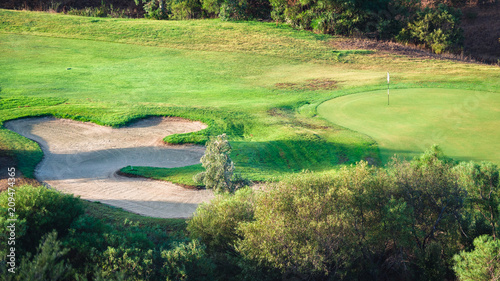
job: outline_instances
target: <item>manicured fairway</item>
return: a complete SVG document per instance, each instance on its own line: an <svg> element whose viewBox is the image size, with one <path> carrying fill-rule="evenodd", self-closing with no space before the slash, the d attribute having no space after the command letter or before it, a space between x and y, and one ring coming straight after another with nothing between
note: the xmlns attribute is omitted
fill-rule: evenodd
<svg viewBox="0 0 500 281"><path fill-rule="evenodd" d="M407 157L417 155L433 144L438 144L443 150L446 155L459 160L485 160L500 164L500 93L444 89L408 89L390 90L390 106L387 105L387 90L354 94L333 99L321 104L318 108L319 114L331 122L365 134L371 137L378 143L383 162L387 162L395 153Z"/></svg>

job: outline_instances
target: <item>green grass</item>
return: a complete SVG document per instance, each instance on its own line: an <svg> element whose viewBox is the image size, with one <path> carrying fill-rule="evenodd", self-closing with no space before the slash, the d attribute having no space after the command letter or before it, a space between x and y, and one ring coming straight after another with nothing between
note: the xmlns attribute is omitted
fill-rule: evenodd
<svg viewBox="0 0 500 281"><path fill-rule="evenodd" d="M500 164L500 100L500 93L463 90L437 89L405 89L403 90L391 90L390 95L390 105L387 105L387 91L378 91L355 94L334 99L326 102L319 106L318 111L321 116L334 123L370 136L378 143L384 163L395 154L405 157L413 157L418 155L434 144L438 144L443 150L446 155L458 160L471 160L480 161L485 160Z"/></svg>
<svg viewBox="0 0 500 281"><path fill-rule="evenodd" d="M7 120L29 116L51 115L119 127L135 119L150 116L177 116L205 122L210 127L200 132L165 137L168 143L204 143L209 136L227 132L233 147L232 159L243 175L253 180L267 180L303 170L323 171L364 159L380 163L377 144L370 136L342 128L317 116L316 107L323 102L339 96L366 91L384 89L385 72L390 68L395 89L422 87L468 89L497 92L500 88L500 71L499 67L433 60L425 60L363 51L337 50L330 48L335 37L294 30L286 26L259 22L223 22L219 20L159 21L124 19L91 18L42 13L0 10L0 124ZM2 128L0 132L0 148L7 154L16 156L18 165L25 175L32 176L33 170L43 155L36 144ZM154 170L156 176L187 184L193 171L188 168L180 168L174 172ZM316 81L335 81L335 89L306 87Z"/></svg>
<svg viewBox="0 0 500 281"><path fill-rule="evenodd" d="M121 169L120 172L127 174L132 175L150 178L167 181L183 185L190 187L201 187L203 186L193 181L193 176L200 172L204 171L203 167L201 167L201 164L183 167L175 168L166 168L144 167L132 167L128 166Z"/></svg>
<svg viewBox="0 0 500 281"><path fill-rule="evenodd" d="M187 225L185 219L168 219L147 217L128 212L120 208L113 207L102 203L82 200L85 208L85 212L91 216L99 219L105 223L121 229L126 233L127 227L132 227L132 226L157 228L158 227L162 228L169 232L184 232Z"/></svg>

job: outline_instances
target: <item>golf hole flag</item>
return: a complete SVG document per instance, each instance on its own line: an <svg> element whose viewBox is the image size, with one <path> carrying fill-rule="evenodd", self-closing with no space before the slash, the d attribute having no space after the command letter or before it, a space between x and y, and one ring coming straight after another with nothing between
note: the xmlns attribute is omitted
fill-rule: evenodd
<svg viewBox="0 0 500 281"><path fill-rule="evenodd" d="M387 84L388 88L387 86L388 101L388 106L389 104L389 90L390 76L389 72L387 72Z"/></svg>

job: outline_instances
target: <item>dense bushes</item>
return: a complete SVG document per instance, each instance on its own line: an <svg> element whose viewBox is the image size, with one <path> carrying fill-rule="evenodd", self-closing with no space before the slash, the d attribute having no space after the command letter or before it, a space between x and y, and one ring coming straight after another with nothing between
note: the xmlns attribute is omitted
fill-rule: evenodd
<svg viewBox="0 0 500 281"><path fill-rule="evenodd" d="M423 44L430 48L436 53L442 53L447 50L457 50L463 45L463 36L462 31L459 27L460 23L461 14L460 10L449 7L441 3L437 8L427 8L421 11L417 12L415 19L409 22L407 26L403 28L398 36L398 40L406 42L410 42L418 44Z"/></svg>
<svg viewBox="0 0 500 281"><path fill-rule="evenodd" d="M217 197L209 203L200 205L197 209L193 217L189 222L187 228L193 238L198 239L206 245L208 251L212 253L219 252L234 251L234 244L238 239L242 237L235 232L238 226L242 222L246 222L253 221L254 207L252 204L253 191L249 188L237 190L234 195L222 194Z"/></svg>
<svg viewBox="0 0 500 281"><path fill-rule="evenodd" d="M500 277L500 240L494 240L491 236L485 235L479 237L474 240L474 250L470 252L466 252L464 251L454 257L456 263L454 268L460 281L479 281L498 280Z"/></svg>
<svg viewBox="0 0 500 281"><path fill-rule="evenodd" d="M8 244L7 239L11 234L5 230L10 216L8 208L9 192L0 193L0 221L3 228L0 244L0 273L8 280L181 280L211 280L214 264L205 252L205 246L195 241L188 240L183 233L169 232L159 226L140 226L138 222L126 220L118 225L104 223L100 220L84 213L84 204L80 199L43 187L22 186L15 189L15 235L15 244ZM7 257L10 247L15 247L16 273L10 273Z"/></svg>
<svg viewBox="0 0 500 281"><path fill-rule="evenodd" d="M24 186L15 190L12 197L15 198L15 211L9 210L8 205L10 192L4 192L0 194L0 224L5 229L9 222L11 212L16 215L11 218L16 218L16 247L18 251L24 252L26 251L31 252L35 250L42 236L54 230L61 236L66 235L71 225L76 218L83 214L83 207L80 200L70 195L63 194L52 189L34 187L30 186ZM7 245L7 237L4 232L0 239L0 252L4 255Z"/></svg>
<svg viewBox="0 0 500 281"><path fill-rule="evenodd" d="M467 276L480 269L484 271L488 262L499 257L490 249L487 255L476 245L476 252L465 252L454 258L462 249L473 249L472 240L485 233L498 236L497 215L499 205L496 196L499 188L497 167L492 164L462 163L458 165L442 157L438 149L434 148L421 157L410 162L395 159L386 169L372 167L362 162L334 173L318 174L307 173L289 178L253 195L220 197L211 204L202 206L189 223L189 228L194 236L206 244L212 253L232 253L233 265L237 264L240 276L247 276L255 263L272 275L277 273L297 275L301 278L313 280L439 280L455 278L454 267L459 276ZM477 270L466 265L478 261ZM488 274L496 274L497 269L493 268ZM478 258L477 250L483 252Z"/></svg>

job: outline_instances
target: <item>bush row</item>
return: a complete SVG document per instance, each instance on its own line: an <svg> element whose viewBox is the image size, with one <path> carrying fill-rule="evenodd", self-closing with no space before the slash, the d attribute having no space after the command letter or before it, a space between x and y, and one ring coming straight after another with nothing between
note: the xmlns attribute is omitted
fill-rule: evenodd
<svg viewBox="0 0 500 281"><path fill-rule="evenodd" d="M457 276L461 280L493 280L500 272L498 261L500 257L497 237L499 233L499 168L491 163L454 163L443 158L439 151L434 149L414 161L395 160L385 169L370 166L363 162L343 169L336 173L318 174L305 174L293 177L274 185L263 192L257 193L247 190L240 190L233 196L220 196L210 204L200 206L188 227L193 237L201 240L207 247L207 251L219 259L219 263L232 263L238 265L233 274L242 279L252 279L257 264L263 273L262 280L275 280L277 275L302 280L454 280Z"/></svg>
<svg viewBox="0 0 500 281"><path fill-rule="evenodd" d="M452 52L457 52L461 50L463 45L463 32L460 27L461 11L457 9L442 3L432 7L428 6L424 8L420 0L330 0L326 1L318 0L172 0L135 0L130 5L135 6L135 14L152 19L171 19L175 20L218 17L223 20L272 20L288 24L296 28L310 30L320 33L350 36L360 36L420 45L430 49L435 53ZM75 15L102 17L125 17L131 15L130 9L126 12L106 4L103 0L100 6L95 6L75 9L71 8L60 10L60 3L49 9ZM26 2L13 4L13 7L22 7ZM461 5L460 1L450 1L451 5Z"/></svg>
<svg viewBox="0 0 500 281"><path fill-rule="evenodd" d="M150 0L136 0L136 4L143 4L146 12L146 17L158 19L186 19L217 16L223 20L272 19L278 22L285 22L297 28L311 30L320 33L343 35L358 35L387 40L395 40L401 42L418 44L430 48L436 53L460 50L463 43L463 31L459 28L461 15L460 10L442 3L434 7L422 8L420 1L360 0L332 0L328 1L312 0L295 1L283 0Z"/></svg>

